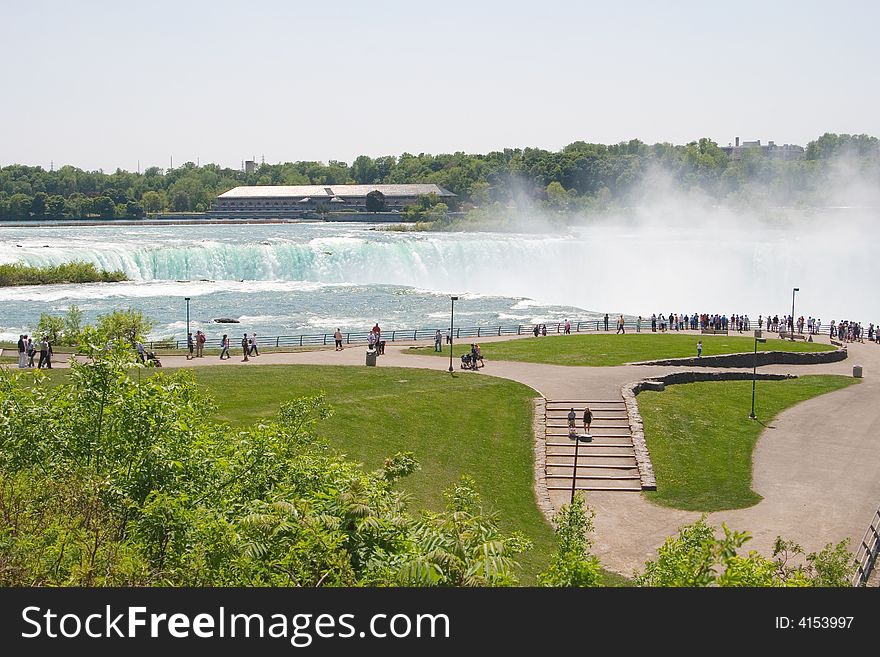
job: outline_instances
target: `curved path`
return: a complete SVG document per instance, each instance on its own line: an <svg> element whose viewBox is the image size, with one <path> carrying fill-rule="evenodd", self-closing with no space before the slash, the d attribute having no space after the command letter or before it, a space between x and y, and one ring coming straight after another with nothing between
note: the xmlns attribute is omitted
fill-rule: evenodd
<svg viewBox="0 0 880 657"><path fill-rule="evenodd" d="M776 535L798 541L808 552L849 537L854 551L880 499L880 402L880 344L849 344L849 358L842 362L819 366L776 365L759 368L762 372L851 375L853 365L863 365L866 377L860 384L802 402L779 415L761 435L754 452L753 487L764 499L751 508L709 514L708 520L716 525L725 522L732 528L751 532L754 538L746 546L769 556ZM654 556L658 547L682 525L697 520L701 514L660 507L648 501L640 492L588 492L588 501L596 510L594 551L608 568L629 575ZM512 379L528 385L550 399L602 399L619 397L621 385L646 377L670 373L683 368L655 366L575 367L513 362L489 362L478 374ZM351 346L342 351L325 350L265 354L243 364L238 357L221 363L215 355L191 361L179 356L162 357L165 367L266 364L365 365L364 346ZM378 365L447 370L450 361L442 358L401 354L405 346L388 345ZM552 491L551 498L555 508L568 501L568 494ZM460 371L456 360L456 377L476 374Z"/></svg>

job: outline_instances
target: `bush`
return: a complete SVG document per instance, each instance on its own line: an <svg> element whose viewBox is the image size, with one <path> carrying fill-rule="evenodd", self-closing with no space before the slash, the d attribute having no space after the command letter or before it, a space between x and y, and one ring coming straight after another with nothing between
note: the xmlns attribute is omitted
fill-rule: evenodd
<svg viewBox="0 0 880 657"><path fill-rule="evenodd" d="M116 282L129 280L123 271L112 271L98 270L94 264L85 262L71 262L58 265L52 265L41 267L30 266L23 263L0 264L0 286L27 285L58 284L104 282Z"/></svg>

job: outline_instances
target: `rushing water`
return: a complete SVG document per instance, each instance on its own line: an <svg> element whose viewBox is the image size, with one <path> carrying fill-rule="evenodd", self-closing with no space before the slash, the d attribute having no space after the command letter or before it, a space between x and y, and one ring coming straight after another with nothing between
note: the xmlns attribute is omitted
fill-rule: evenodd
<svg viewBox="0 0 880 657"><path fill-rule="evenodd" d="M105 269L122 269L132 280L127 283L0 288L0 337L8 339L33 328L42 312L62 313L71 303L79 306L88 321L113 308L137 307L155 320L154 338L185 335L185 296L190 296L191 325L213 334L248 330L265 336L366 329L377 321L385 328L443 328L448 324L449 294L459 294L456 325L527 324L593 317L601 312L649 315L653 312L745 312L755 318L760 314L782 314L790 309L792 287L799 286L797 314L819 316L825 321L847 317L866 322L880 320L880 306L871 291L880 244L875 228L848 240L828 240L818 232L764 229L758 232L720 224L701 228L591 226L556 235L484 233L395 233L360 224L317 223L268 225L218 225L46 228L0 228L0 262L22 261L39 266L83 259ZM220 326L211 322L220 316L238 319L242 324Z"/></svg>

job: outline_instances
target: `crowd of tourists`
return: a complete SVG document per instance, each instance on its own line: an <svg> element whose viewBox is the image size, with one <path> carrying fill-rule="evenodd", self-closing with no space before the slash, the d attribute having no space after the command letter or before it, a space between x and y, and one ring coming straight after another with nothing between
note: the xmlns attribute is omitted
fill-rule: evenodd
<svg viewBox="0 0 880 657"><path fill-rule="evenodd" d="M693 330L709 330L742 332L751 330L752 321L747 314L733 314L729 315L714 313L695 313L691 314L683 313L671 313L667 315L662 314L651 314L650 323L652 332L659 332ZM637 321L637 332L641 330L642 319L640 315Z"/></svg>
<svg viewBox="0 0 880 657"><path fill-rule="evenodd" d="M51 359L53 355L52 345L47 336L43 336L37 343L30 335L19 335L17 346L18 348L18 367L22 369L28 368L47 369L52 369ZM37 364L33 363L39 353L39 358Z"/></svg>

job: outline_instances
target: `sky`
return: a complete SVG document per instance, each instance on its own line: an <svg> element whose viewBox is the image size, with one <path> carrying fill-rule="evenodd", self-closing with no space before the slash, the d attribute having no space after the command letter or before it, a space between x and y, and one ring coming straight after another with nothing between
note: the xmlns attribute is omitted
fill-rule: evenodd
<svg viewBox="0 0 880 657"><path fill-rule="evenodd" d="M447 0L443 2L336 0L332 3L264 0L147 2L0 0L3 94L0 98L0 164L64 165L104 171L211 162L236 168L252 157L269 162L307 160L351 162L356 156L456 152L483 153L508 147L537 147L555 151L576 140L611 143L637 138L647 142L685 143L706 136L723 145L741 139L803 144L826 132L880 134L880 91L874 70L880 58L880 2L872 1L644 1L592 2Z"/></svg>

